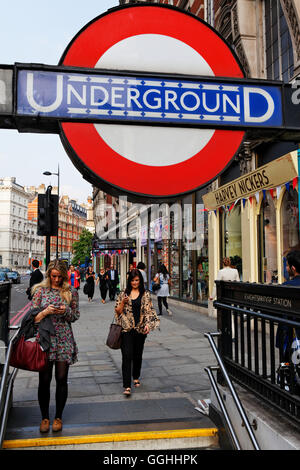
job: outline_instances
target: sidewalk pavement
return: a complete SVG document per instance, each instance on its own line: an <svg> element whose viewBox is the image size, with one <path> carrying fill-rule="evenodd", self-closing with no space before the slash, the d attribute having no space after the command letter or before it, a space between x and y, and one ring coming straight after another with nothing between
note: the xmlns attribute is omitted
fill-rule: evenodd
<svg viewBox="0 0 300 470"><path fill-rule="evenodd" d="M60 435L65 436L158 429L181 429L205 427L215 427L209 418L195 410L198 400L210 398L210 384L204 367L217 364L204 333L216 331L216 320L181 305L169 305L174 315L168 316L164 308L159 330L150 333L145 344L140 388L133 389L130 399L123 396L121 365L121 350L110 350L105 344L110 324L112 320L115 302L109 301L105 304L100 303L99 291L96 287L93 301L89 303L81 288L80 293L80 319L72 325L79 352L79 361L69 369L69 395L63 417L64 427ZM5 439L17 439L41 437L38 430L41 418L37 400L38 374L20 370L15 381L13 396L13 406L10 413ZM55 379L53 378L51 388L51 414L50 419L54 419L55 405ZM153 303L157 310L156 298Z"/></svg>

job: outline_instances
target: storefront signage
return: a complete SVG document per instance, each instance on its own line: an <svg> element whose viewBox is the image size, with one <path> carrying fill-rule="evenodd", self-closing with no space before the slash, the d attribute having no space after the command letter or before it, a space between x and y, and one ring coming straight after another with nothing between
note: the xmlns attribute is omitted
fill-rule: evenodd
<svg viewBox="0 0 300 470"><path fill-rule="evenodd" d="M259 168L254 171L243 176L203 196L204 203L207 210L213 210L224 205L228 205L242 198L247 198L261 190L274 188L291 180L297 176L297 152L292 152Z"/></svg>
<svg viewBox="0 0 300 470"><path fill-rule="evenodd" d="M106 240L95 240L93 243L93 252L97 252L103 250L108 250L127 249L131 249L136 248L136 242L135 240L127 239L108 239Z"/></svg>
<svg viewBox="0 0 300 470"><path fill-rule="evenodd" d="M194 81L140 77L120 76L101 74L55 72L20 70L18 76L17 114L22 115L61 118L69 120L77 119L97 121L126 121L184 124L210 123L216 126L282 126L282 113L281 86L259 86L239 84L233 82L198 80Z"/></svg>

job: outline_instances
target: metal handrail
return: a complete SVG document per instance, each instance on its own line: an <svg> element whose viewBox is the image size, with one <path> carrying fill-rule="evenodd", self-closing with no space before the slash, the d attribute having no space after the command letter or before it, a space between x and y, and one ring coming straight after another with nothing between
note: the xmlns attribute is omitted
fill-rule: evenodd
<svg viewBox="0 0 300 470"><path fill-rule="evenodd" d="M207 337L210 344L214 353L223 375L229 388L235 404L247 431L253 446L255 450L260 450L260 449L247 416L241 403L233 385L230 379L217 348L213 339L213 336L221 336L221 331L216 333L205 333L204 336Z"/></svg>
<svg viewBox="0 0 300 470"><path fill-rule="evenodd" d="M215 394L220 407L223 414L230 433L233 442L236 450L242 450L236 434L228 413L223 400L216 381L213 375L212 370L219 370L219 367L215 367L214 366L210 367L207 367L203 369L207 372L209 378Z"/></svg>
<svg viewBox="0 0 300 470"><path fill-rule="evenodd" d="M9 406L11 391L14 384L14 381L18 372L18 369L14 368L13 372L12 373L9 378L7 385L7 390L4 403L3 413L1 421L0 432L0 448L1 450L3 444L5 432L6 430L7 421L9 410Z"/></svg>
<svg viewBox="0 0 300 470"><path fill-rule="evenodd" d="M2 377L1 376L0 395L0 413L1 423L0 446L1 449L5 430L5 425L7 418L8 408L9 396L13 383L19 369L14 369L13 373L8 381L9 372L10 360L13 343L19 331L16 331L12 338L9 341L6 354ZM9 327L9 330L19 330L20 325L14 326Z"/></svg>

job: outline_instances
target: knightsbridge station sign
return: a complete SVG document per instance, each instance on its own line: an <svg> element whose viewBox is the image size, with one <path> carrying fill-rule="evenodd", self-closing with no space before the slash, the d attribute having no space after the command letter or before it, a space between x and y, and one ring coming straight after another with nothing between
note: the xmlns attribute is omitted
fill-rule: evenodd
<svg viewBox="0 0 300 470"><path fill-rule="evenodd" d="M219 34L206 23L189 13L167 5L142 3L114 8L99 16L82 28L66 48L57 66L42 64L18 64L0 66L0 128L15 128L22 132L43 132L59 134L64 148L74 164L86 180L108 193L144 201L169 200L193 192L212 181L227 168L245 139L272 139L300 141L300 109L297 89L290 85L279 82L246 79L241 63L235 53Z"/></svg>

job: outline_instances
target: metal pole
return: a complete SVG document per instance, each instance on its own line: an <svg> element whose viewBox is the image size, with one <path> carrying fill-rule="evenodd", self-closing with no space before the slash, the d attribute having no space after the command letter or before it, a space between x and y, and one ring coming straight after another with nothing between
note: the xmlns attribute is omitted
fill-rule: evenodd
<svg viewBox="0 0 300 470"><path fill-rule="evenodd" d="M52 187L50 186L48 186L46 193L47 198L46 201L46 213L47 215L46 220L50 225L49 217L50 213L51 197L51 193ZM50 260L50 251L51 235L46 235L46 268L47 270Z"/></svg>
<svg viewBox="0 0 300 470"><path fill-rule="evenodd" d="M216 333L205 333L204 335L208 340L211 346L216 358L225 379L229 388L234 401L240 415L244 423L249 436L255 450L260 450L258 445L254 434L243 407L240 401L233 385L226 370L220 355L216 346L213 339L213 336L220 336L220 332Z"/></svg>
<svg viewBox="0 0 300 470"><path fill-rule="evenodd" d="M298 149L297 155L298 153L298 209L299 227L299 233L300 231L300 170L300 146Z"/></svg>
<svg viewBox="0 0 300 470"><path fill-rule="evenodd" d="M56 249L56 259L58 259L58 255L59 235L59 203L60 185L60 179L59 164L58 167L58 171L57 175L58 179L58 225L57 232Z"/></svg>

